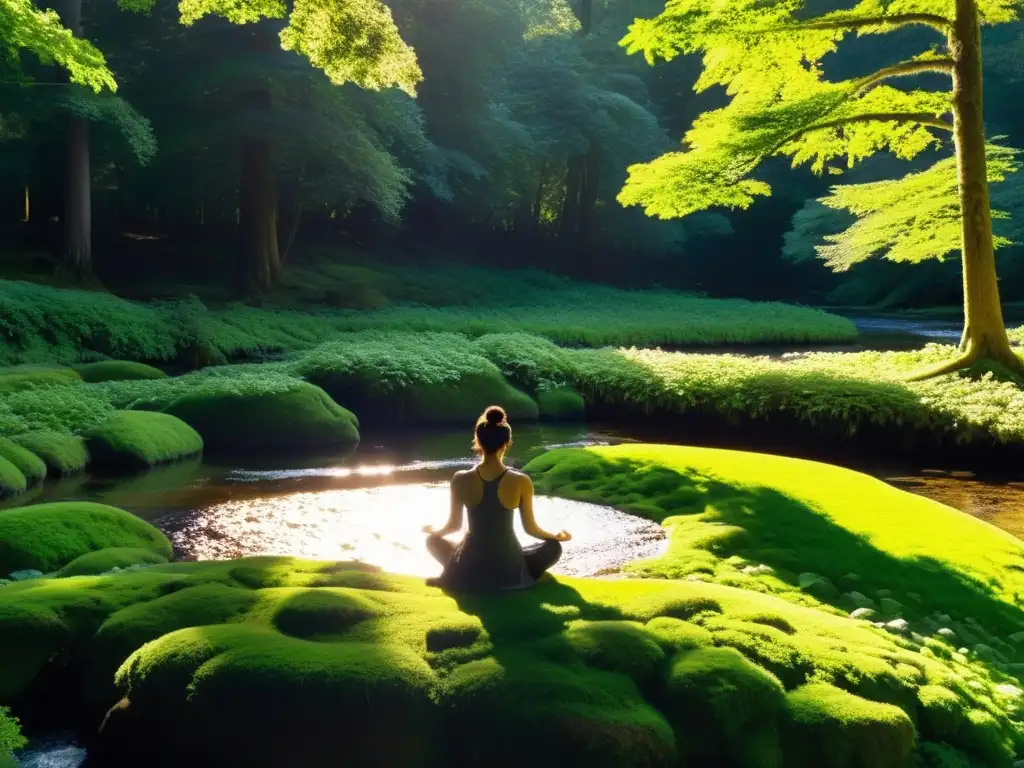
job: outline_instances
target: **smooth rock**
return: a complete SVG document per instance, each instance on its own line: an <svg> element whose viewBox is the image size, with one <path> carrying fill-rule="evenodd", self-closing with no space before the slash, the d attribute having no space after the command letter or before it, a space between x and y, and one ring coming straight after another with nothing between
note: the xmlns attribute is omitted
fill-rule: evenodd
<svg viewBox="0 0 1024 768"><path fill-rule="evenodd" d="M936 635L952 643L957 639L957 635L955 631L947 627L942 627L935 632L935 636Z"/></svg>
<svg viewBox="0 0 1024 768"><path fill-rule="evenodd" d="M13 572L9 574L9 579L12 581L23 581L41 578L45 575L41 571L32 569L26 569Z"/></svg>
<svg viewBox="0 0 1024 768"><path fill-rule="evenodd" d="M947 625L951 624L953 620L948 614L941 613L937 613L932 616L936 621L943 625Z"/></svg>
<svg viewBox="0 0 1024 768"><path fill-rule="evenodd" d="M868 597L862 593L855 591L848 593L849 598L856 607L860 607L875 608L875 601Z"/></svg>
<svg viewBox="0 0 1024 768"><path fill-rule="evenodd" d="M824 579L824 577L812 572L803 572L798 577L798 584L801 589L805 589L815 583Z"/></svg>
<svg viewBox="0 0 1024 768"><path fill-rule="evenodd" d="M891 598L893 594L893 591L889 589L880 589L876 591L876 596L880 599Z"/></svg>
<svg viewBox="0 0 1024 768"><path fill-rule="evenodd" d="M898 633L903 633L907 631L909 627L909 623L904 619L898 618L885 623L885 629L888 631Z"/></svg>
<svg viewBox="0 0 1024 768"><path fill-rule="evenodd" d="M908 592L907 597L913 601L919 603L923 601L923 597L919 593L913 592Z"/></svg>
<svg viewBox="0 0 1024 768"><path fill-rule="evenodd" d="M749 565L741 569L741 572L745 574L754 576L767 575L773 575L776 571L771 567L764 564L760 564L758 565Z"/></svg>
<svg viewBox="0 0 1024 768"><path fill-rule="evenodd" d="M841 577L840 581L843 586L849 588L847 587L855 586L860 583L861 579L859 575L851 572Z"/></svg>
<svg viewBox="0 0 1024 768"><path fill-rule="evenodd" d="M880 605L882 613L887 616L898 616L902 615L904 606L898 601L889 597L885 597L880 600Z"/></svg>
<svg viewBox="0 0 1024 768"><path fill-rule="evenodd" d="M878 615L876 611L870 608L859 608L850 613L850 618L859 620L874 621Z"/></svg>
<svg viewBox="0 0 1024 768"><path fill-rule="evenodd" d="M1012 634L1008 636L1009 641L1015 645L1024 644L1024 631L1020 631Z"/></svg>

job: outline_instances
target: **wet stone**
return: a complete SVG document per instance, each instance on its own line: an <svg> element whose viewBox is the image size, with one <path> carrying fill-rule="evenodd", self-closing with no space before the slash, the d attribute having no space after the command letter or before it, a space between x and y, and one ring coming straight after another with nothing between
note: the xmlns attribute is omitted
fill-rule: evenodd
<svg viewBox="0 0 1024 768"><path fill-rule="evenodd" d="M850 618L858 620L873 621L877 618L878 615L876 611L870 608L859 608L850 613Z"/></svg>

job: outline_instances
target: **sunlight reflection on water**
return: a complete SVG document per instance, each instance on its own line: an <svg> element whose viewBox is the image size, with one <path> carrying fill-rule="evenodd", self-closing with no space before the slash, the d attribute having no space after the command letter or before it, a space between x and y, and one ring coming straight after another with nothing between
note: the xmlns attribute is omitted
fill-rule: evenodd
<svg viewBox="0 0 1024 768"><path fill-rule="evenodd" d="M333 560L358 560L376 565L392 572L425 577L439 574L440 568L424 549L423 525L442 525L447 515L448 485L444 483L398 485L295 493L282 496L233 500L192 511L167 516L158 523L171 538L179 552L186 557L206 560L255 555L289 555L303 558ZM537 497L535 506L538 523L548 530L568 529L573 535L554 573L581 576L614 572L630 561L662 554L666 541L661 526L607 507L547 497ZM523 533L517 514L516 533L524 544L534 540Z"/></svg>

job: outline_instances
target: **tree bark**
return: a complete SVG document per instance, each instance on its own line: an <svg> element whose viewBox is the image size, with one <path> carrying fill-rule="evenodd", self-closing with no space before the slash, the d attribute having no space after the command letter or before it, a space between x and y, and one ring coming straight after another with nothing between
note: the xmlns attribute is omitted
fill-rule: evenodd
<svg viewBox="0 0 1024 768"><path fill-rule="evenodd" d="M244 295L270 290L276 283L280 274L280 257L277 230L277 204L273 173L270 140L262 137L249 137L243 142L240 187L240 222L241 236L238 278L238 287Z"/></svg>
<svg viewBox="0 0 1024 768"><path fill-rule="evenodd" d="M71 115L68 120L65 148L65 166L63 220L63 260L67 267L79 278L91 276L93 267L91 231L92 226L90 152L88 122L83 118ZM62 23L76 36L82 36L82 0L66 0L61 13Z"/></svg>
<svg viewBox="0 0 1024 768"><path fill-rule="evenodd" d="M1024 366L1009 344L1002 312L995 262L986 165L986 153L983 114L983 90L981 45L976 0L956 0L956 18L948 36L949 49L954 62L953 89L954 137L957 161L962 230L962 268L965 320L958 358L924 372L915 378L923 379L965 368L980 360L994 361L1018 373L1024 372Z"/></svg>

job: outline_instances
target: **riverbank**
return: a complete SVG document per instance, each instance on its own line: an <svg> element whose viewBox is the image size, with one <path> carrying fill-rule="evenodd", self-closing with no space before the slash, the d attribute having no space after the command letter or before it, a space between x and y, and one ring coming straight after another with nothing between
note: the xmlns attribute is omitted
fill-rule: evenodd
<svg viewBox="0 0 1024 768"><path fill-rule="evenodd" d="M273 558L148 565L118 573L31 580L0 588L0 624L7 642L0 660L4 697L31 728L57 699L92 733L106 708L121 700L101 738L88 741L98 765L181 760L193 764L317 762L336 752L339 739L366 764L474 762L511 766L523 758L514 735L529 727L564 760L599 765L670 765L681 759L734 766L815 765L843 750L848 764L901 767L911 758L1006 766L1020 750L1018 656L1020 542L972 519L843 469L773 457L695 449L637 445L558 451L540 456L528 467L542 489L617 507L664 523L672 537L665 556L630 566L643 580L560 579L521 594L454 600L414 579L386 574L366 565ZM45 567L86 575L110 567L111 557L68 550ZM165 546L142 528L116 544L165 556ZM472 725L481 711L491 712L485 737ZM517 700L545 701L552 711L519 708ZM154 758L149 747L155 739L174 747ZM352 716L384 708L389 718Z"/></svg>

